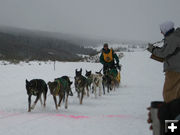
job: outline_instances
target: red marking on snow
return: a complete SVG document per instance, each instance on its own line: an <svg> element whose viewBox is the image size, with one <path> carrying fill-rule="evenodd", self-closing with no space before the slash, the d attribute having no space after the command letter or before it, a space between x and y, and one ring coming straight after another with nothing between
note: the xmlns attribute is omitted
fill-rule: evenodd
<svg viewBox="0 0 180 135"><path fill-rule="evenodd" d="M54 116L68 118L77 119L75 120L79 119L83 119L96 118L117 118L130 119L135 118L135 117L128 115L108 115L94 116L90 116L76 115L78 116L73 115L59 114L53 114L47 113L49 114L43 113L45 114L41 114L39 115L49 116ZM21 113L12 113L0 111L0 118L4 118L16 116L23 114ZM26 115L31 115L32 113L27 113ZM33 115L37 115L36 114L33 113L33 114ZM40 114L37 114L38 115Z"/></svg>
<svg viewBox="0 0 180 135"><path fill-rule="evenodd" d="M16 116L21 114L19 113L12 113L0 111L0 118L4 118Z"/></svg>
<svg viewBox="0 0 180 135"><path fill-rule="evenodd" d="M2 111L0 111L0 114L4 114L4 112Z"/></svg>
<svg viewBox="0 0 180 135"><path fill-rule="evenodd" d="M115 117L118 118L133 118L131 116L125 115L107 115L103 117L113 118Z"/></svg>
<svg viewBox="0 0 180 135"><path fill-rule="evenodd" d="M88 116L80 116L70 115L60 114L56 114L55 116L69 118L78 119L82 119L95 118L99 118L96 116L90 116L92 117ZM109 118L133 118L131 116L125 115L102 115L104 116L100 116L98 117Z"/></svg>
<svg viewBox="0 0 180 135"><path fill-rule="evenodd" d="M60 114L56 114L56 116L62 117L66 117L76 119L80 119L89 118L89 116L81 116L69 115Z"/></svg>

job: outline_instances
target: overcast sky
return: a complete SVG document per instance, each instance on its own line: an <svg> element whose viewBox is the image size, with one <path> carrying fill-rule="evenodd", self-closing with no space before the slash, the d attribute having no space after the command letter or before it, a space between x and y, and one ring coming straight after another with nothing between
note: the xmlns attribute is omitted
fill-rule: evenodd
<svg viewBox="0 0 180 135"><path fill-rule="evenodd" d="M0 25L6 25L32 29L51 31L74 34L83 35L91 37L97 37L95 36L103 37L121 39L139 40L146 41L153 41L160 40L162 37L159 30L159 26L162 22L170 20L175 22L175 27L180 26L180 0L0 0Z"/></svg>

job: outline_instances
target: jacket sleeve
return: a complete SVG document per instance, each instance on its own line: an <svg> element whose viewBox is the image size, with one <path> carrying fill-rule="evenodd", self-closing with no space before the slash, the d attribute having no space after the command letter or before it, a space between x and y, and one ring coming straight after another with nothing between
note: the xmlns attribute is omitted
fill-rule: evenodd
<svg viewBox="0 0 180 135"><path fill-rule="evenodd" d="M159 48L159 47L154 48L152 52L152 54L153 54L158 57L163 58L165 58L173 54L175 51L177 47L177 40L174 38L170 38L166 40L165 41L163 47Z"/></svg>
<svg viewBox="0 0 180 135"><path fill-rule="evenodd" d="M100 58L100 63L103 64L105 63L103 56L103 53L101 53Z"/></svg>
<svg viewBox="0 0 180 135"><path fill-rule="evenodd" d="M118 62L119 64L119 59L117 55L114 51L114 49L112 53L113 53L113 58L115 58L117 64Z"/></svg>

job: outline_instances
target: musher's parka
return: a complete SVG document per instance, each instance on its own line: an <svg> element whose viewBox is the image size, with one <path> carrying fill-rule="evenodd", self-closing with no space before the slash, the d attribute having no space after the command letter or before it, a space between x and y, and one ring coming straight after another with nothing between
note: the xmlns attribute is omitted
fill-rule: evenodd
<svg viewBox="0 0 180 135"><path fill-rule="evenodd" d="M105 71L107 68L115 68L115 63L114 58L116 61L117 65L119 65L119 59L117 55L114 51L113 49L109 49L109 47L106 51L103 47L102 52L100 56L100 63L103 64L104 67L103 67Z"/></svg>

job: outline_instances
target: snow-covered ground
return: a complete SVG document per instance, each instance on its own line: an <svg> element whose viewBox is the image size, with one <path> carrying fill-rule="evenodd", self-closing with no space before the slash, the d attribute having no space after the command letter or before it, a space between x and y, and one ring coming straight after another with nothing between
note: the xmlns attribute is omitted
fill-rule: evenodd
<svg viewBox="0 0 180 135"><path fill-rule="evenodd" d="M98 63L72 62L57 62L55 71L51 62L43 63L39 64L39 62L23 63L16 65L6 65L0 64L0 135L75 135L152 135L152 131L149 131L149 126L146 122L147 118L147 112L146 108L149 106L151 101L156 100L162 100L162 90L164 79L164 75L162 71L162 64L154 61L149 58L150 54L146 51L142 52L125 52L123 57L120 62L123 65L121 73L122 80L121 85L117 90L103 96L96 98L91 94L89 98L85 97L83 101L83 105L80 105L73 87L74 95L73 97L69 97L69 104L68 109L64 109L64 103L59 110L55 110L55 108L52 96L48 93L47 104L46 108L41 107L39 102L32 112L27 112L28 103L25 85L25 79L30 80L36 78L43 78L46 82L51 81L55 78L64 75L70 76L72 81L75 75L75 69L83 68L83 75L86 70L99 71L102 67L102 65Z"/></svg>

